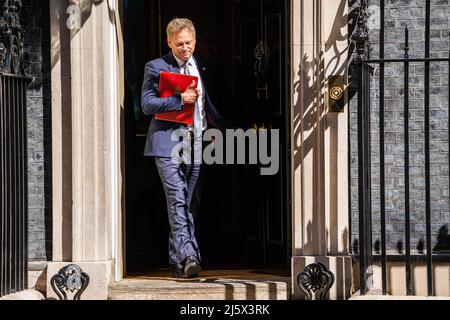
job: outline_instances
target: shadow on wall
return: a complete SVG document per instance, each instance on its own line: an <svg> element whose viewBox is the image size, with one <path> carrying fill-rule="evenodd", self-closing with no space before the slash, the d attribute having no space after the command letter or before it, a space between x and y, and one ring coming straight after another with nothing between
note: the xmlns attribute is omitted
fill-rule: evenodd
<svg viewBox="0 0 450 320"><path fill-rule="evenodd" d="M59 62L60 52L68 48L67 44L70 43L70 38L75 36L84 26L91 15L93 8L102 4L105 0L86 0L82 1L78 4L80 17L80 29L70 30L67 25L71 14L67 12L69 7L73 5L69 0L63 0L59 6L54 5L51 8L50 16L54 19L58 19L61 33L56 33L52 34L52 54L51 65L52 69ZM108 1L106 1L110 23L116 25L116 12L110 6ZM73 15L77 11L72 11ZM66 33L62 32L66 29Z"/></svg>
<svg viewBox="0 0 450 320"><path fill-rule="evenodd" d="M298 93L298 99L295 103L294 108L294 140L296 144L295 149L295 170L301 165L304 157L312 150L315 145L314 139L316 135L315 131L319 129L322 137L329 126L325 120L326 111L324 104L324 89L327 83L325 77L328 74L345 74L347 67L347 57L348 47L339 49L338 43L349 40L346 31L343 35L342 30L347 30L349 15L345 12L347 0L341 0L341 2L330 35L325 44L325 54L333 49L334 56L325 67L324 54L320 47L317 47L317 58L312 59L306 54L303 55L301 62L298 68L298 76L301 79L293 84L293 90ZM302 141L301 136L302 132L309 131L314 130L306 139ZM303 148L303 152L299 151Z"/></svg>
<svg viewBox="0 0 450 320"><path fill-rule="evenodd" d="M297 75L298 81L293 84L293 90L297 95L297 101L294 101L293 131L294 151L294 170L298 169L308 157L312 159L314 172L322 172L316 167L325 168L324 157L325 132L330 131L330 153L329 164L331 172L338 166L337 150L338 146L338 114L328 112L325 102L326 96L325 89L328 84L326 79L327 75L345 75L347 70L348 42L348 25L349 15L346 10L348 0L341 0L329 35L325 42L325 48L320 45L316 46L313 58L307 53L302 53ZM307 223L308 239L302 249L306 252L313 252L316 247L326 248L326 231L319 221L325 221L325 208L321 205L324 199L314 199L313 204L313 219ZM314 185L314 193L324 198L325 176L320 175L321 182ZM330 235L330 247L333 252L338 251L339 233L333 231ZM331 197L331 213L337 212L338 201L336 192ZM330 186L338 186L337 175L332 175L333 181L329 181ZM339 222L332 220L330 230L339 230L334 225ZM315 43L321 43L320 35L316 36ZM312 230L314 225L322 229ZM329 61L325 61L325 56L331 57ZM321 20L316 22L321 25ZM344 243L348 244L348 240Z"/></svg>
<svg viewBox="0 0 450 320"><path fill-rule="evenodd" d="M442 254L450 254L450 239L449 228L447 224L441 227L437 236L437 242L432 251L433 253ZM425 245L425 241L422 239L420 239L416 246L417 254L426 254ZM359 240L355 239L352 244L352 251L354 255L359 255ZM395 247L397 254L404 254L404 246L403 241L398 241ZM375 254L381 254L381 241L378 239L374 244L374 250Z"/></svg>
<svg viewBox="0 0 450 320"><path fill-rule="evenodd" d="M433 250L433 252L438 253L450 253L450 240L449 229L448 225L445 225L440 228L439 233L437 239L438 241L436 245Z"/></svg>

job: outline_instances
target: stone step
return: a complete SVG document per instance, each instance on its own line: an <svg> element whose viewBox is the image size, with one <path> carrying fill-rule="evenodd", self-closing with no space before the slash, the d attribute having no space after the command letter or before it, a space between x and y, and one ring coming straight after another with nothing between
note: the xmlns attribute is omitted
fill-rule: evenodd
<svg viewBox="0 0 450 320"><path fill-rule="evenodd" d="M207 271L201 273L199 278L186 280L182 279L174 279L170 277L167 272L162 274L157 275L127 278L120 282L116 283L109 288L109 299L112 300L286 300L290 299L291 293L291 277L285 277L251 272L221 271Z"/></svg>

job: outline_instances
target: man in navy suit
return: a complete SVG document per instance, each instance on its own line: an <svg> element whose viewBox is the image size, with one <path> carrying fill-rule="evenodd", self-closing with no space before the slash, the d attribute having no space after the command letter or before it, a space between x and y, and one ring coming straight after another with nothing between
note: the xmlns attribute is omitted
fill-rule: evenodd
<svg viewBox="0 0 450 320"><path fill-rule="evenodd" d="M174 151L180 144L180 140L174 139L177 132L184 132L183 136L193 139L192 145L202 145L202 133L209 127L223 128L227 127L227 122L220 115L211 101L206 86L206 68L199 57L193 55L195 50L196 42L195 28L191 20L175 18L167 25L167 42L172 51L163 57L152 61L146 65L142 92L142 110L147 115L176 111L181 111L184 104L190 104L195 103L194 126L189 126L177 123L152 119L148 132L144 155L154 157L159 174L163 184L166 196L168 216L171 230L169 237L169 262L173 277L189 278L197 276L201 269L200 264L201 258L194 230L194 221L190 206L197 183L200 171L200 163L192 161L183 163L176 159ZM158 94L160 71L188 74L200 78L196 89L193 84L183 93L166 98L160 98Z"/></svg>

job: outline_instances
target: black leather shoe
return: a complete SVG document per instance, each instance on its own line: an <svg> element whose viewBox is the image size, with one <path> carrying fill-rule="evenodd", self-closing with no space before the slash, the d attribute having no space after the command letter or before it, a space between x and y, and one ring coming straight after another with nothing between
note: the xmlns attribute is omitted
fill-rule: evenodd
<svg viewBox="0 0 450 320"><path fill-rule="evenodd" d="M197 261L196 259L190 257L186 259L184 267L184 274L188 277L194 277L198 275L201 270L202 270L200 265Z"/></svg>
<svg viewBox="0 0 450 320"><path fill-rule="evenodd" d="M177 278L187 278L189 277L185 274L183 265L179 264L171 264L170 266L171 276Z"/></svg>

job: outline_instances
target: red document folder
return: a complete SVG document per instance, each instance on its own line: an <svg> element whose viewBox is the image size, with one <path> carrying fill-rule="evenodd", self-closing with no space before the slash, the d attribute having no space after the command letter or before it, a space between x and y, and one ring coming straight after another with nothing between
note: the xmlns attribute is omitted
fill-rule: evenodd
<svg viewBox="0 0 450 320"><path fill-rule="evenodd" d="M177 94L184 93L188 87L192 84L193 80L195 84L194 88L197 88L198 82L198 77L194 76L168 72L160 72L159 91L159 97L164 98L176 95ZM193 125L193 123L195 104L186 104L181 111L170 112L164 113L159 113L155 115L155 119L160 120L186 124L189 125Z"/></svg>

